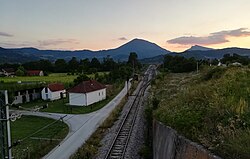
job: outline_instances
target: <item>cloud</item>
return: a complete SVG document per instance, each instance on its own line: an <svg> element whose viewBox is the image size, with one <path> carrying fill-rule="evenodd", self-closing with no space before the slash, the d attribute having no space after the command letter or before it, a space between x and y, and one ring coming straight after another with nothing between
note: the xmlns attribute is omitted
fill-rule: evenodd
<svg viewBox="0 0 250 159"><path fill-rule="evenodd" d="M33 43L27 42L22 42L10 41L6 41L4 42L0 42L0 45L3 47L11 48L15 47L13 48L18 47L18 48L21 47L29 47L33 45Z"/></svg>
<svg viewBox="0 0 250 159"><path fill-rule="evenodd" d="M0 32L0 36L11 37L13 37L13 35L3 32Z"/></svg>
<svg viewBox="0 0 250 159"><path fill-rule="evenodd" d="M0 46L10 48L30 47L35 47L41 49L56 48L64 46L60 44L79 44L80 42L78 40L74 39L49 39L47 40L29 41L0 41Z"/></svg>
<svg viewBox="0 0 250 159"><path fill-rule="evenodd" d="M58 45L68 43L75 44L79 44L79 41L75 39L49 39L47 40L39 40L38 43L39 46L43 46Z"/></svg>
<svg viewBox="0 0 250 159"><path fill-rule="evenodd" d="M119 40L123 40L121 41L129 40L125 37L121 37L119 38L117 39Z"/></svg>
<svg viewBox="0 0 250 159"><path fill-rule="evenodd" d="M185 36L172 39L167 41L167 43L173 44L188 45L193 45L197 44L200 45L204 45L219 44L229 42L228 37L239 37L250 36L250 31L247 31L247 28L242 28L234 30L229 30L217 32L211 33L207 36Z"/></svg>

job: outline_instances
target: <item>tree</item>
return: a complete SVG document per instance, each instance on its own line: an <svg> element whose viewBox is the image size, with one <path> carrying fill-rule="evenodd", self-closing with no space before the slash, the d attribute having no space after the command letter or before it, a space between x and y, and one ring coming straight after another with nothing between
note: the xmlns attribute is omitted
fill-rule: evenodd
<svg viewBox="0 0 250 159"><path fill-rule="evenodd" d="M128 61L127 63L136 70L141 68L141 65L137 58L138 58L137 54L135 52L131 52L129 56Z"/></svg>
<svg viewBox="0 0 250 159"><path fill-rule="evenodd" d="M74 78L74 84L76 85L84 81L87 81L91 79L88 77L88 76L84 74L80 74L75 80Z"/></svg>
<svg viewBox="0 0 250 159"><path fill-rule="evenodd" d="M90 63L90 67L92 68L96 68L98 71L100 68L101 64L97 58L93 58Z"/></svg>
<svg viewBox="0 0 250 159"><path fill-rule="evenodd" d="M85 72L86 73L90 67L90 62L88 58L87 58L80 60L79 72L83 72L81 73Z"/></svg>
<svg viewBox="0 0 250 159"><path fill-rule="evenodd" d="M68 68L67 70L67 64L65 60L63 59L57 59L55 62L55 70L54 68L55 72L57 72L62 73L67 72Z"/></svg>
<svg viewBox="0 0 250 159"><path fill-rule="evenodd" d="M19 66L16 72L14 73L18 76L24 76L26 72L23 66Z"/></svg>
<svg viewBox="0 0 250 159"><path fill-rule="evenodd" d="M103 64L102 70L105 71L109 71L115 68L116 66L116 62L112 59L114 58L110 58L109 56L103 59L103 63L102 66Z"/></svg>
<svg viewBox="0 0 250 159"><path fill-rule="evenodd" d="M39 61L40 69L46 72L53 72L54 70L53 64L48 60L41 60Z"/></svg>
<svg viewBox="0 0 250 159"><path fill-rule="evenodd" d="M179 73L182 72L187 72L194 71L196 68L196 60L193 58L188 59L183 57L184 56L174 56L166 55L164 58L164 67L173 72Z"/></svg>
<svg viewBox="0 0 250 159"><path fill-rule="evenodd" d="M73 72L77 70L79 66L79 62L77 61L76 57L72 57L72 59L68 62L68 66L69 70L73 71Z"/></svg>
<svg viewBox="0 0 250 159"><path fill-rule="evenodd" d="M132 65L132 66L137 64L138 62L137 58L138 58L137 54L135 52L131 52L129 56L128 61L127 63Z"/></svg>

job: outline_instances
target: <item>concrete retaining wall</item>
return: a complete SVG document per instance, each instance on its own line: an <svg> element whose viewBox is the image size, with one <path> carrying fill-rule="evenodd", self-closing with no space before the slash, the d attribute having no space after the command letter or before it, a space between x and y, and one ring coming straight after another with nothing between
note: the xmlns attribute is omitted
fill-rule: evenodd
<svg viewBox="0 0 250 159"><path fill-rule="evenodd" d="M201 146L177 134L177 132L171 128L167 126L166 126L160 122L154 120L153 125L153 153L154 159L221 159L221 158L214 155Z"/></svg>

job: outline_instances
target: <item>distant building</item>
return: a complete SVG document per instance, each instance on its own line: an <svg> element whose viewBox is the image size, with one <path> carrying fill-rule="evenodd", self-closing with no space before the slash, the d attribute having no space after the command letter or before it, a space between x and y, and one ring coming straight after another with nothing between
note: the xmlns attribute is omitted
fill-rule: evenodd
<svg viewBox="0 0 250 159"><path fill-rule="evenodd" d="M42 70L28 70L27 72L27 76L44 76L44 74Z"/></svg>
<svg viewBox="0 0 250 159"><path fill-rule="evenodd" d="M66 97L66 91L63 84L59 83L53 83L51 84L50 84L42 89L41 93L42 95L42 99L45 100L52 100L50 101L60 99Z"/></svg>
<svg viewBox="0 0 250 159"><path fill-rule="evenodd" d="M1 69L0 72L0 76L8 76L9 77L10 76L14 76L15 74L15 70L12 68L3 68L5 69Z"/></svg>
<svg viewBox="0 0 250 159"><path fill-rule="evenodd" d="M235 62L229 65L236 66L242 66L242 64L238 62Z"/></svg>
<svg viewBox="0 0 250 159"><path fill-rule="evenodd" d="M87 106L100 101L106 99L106 86L94 80L90 80L88 81L84 81L76 86L68 90L69 96L69 103L70 105L81 106Z"/></svg>

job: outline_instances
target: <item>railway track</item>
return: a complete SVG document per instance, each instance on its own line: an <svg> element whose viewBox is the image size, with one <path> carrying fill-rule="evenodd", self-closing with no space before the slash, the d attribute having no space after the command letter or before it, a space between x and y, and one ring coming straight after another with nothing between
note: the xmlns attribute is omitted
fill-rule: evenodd
<svg viewBox="0 0 250 159"><path fill-rule="evenodd" d="M135 96L129 107L129 109L123 120L121 125L110 147L108 152L105 157L105 159L120 159L124 158L126 150L133 128L136 118L137 113L142 101L142 98L146 89L149 85L151 81L151 80L150 76L154 77L154 68L151 66L146 72L142 82L138 91L137 91Z"/></svg>

